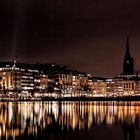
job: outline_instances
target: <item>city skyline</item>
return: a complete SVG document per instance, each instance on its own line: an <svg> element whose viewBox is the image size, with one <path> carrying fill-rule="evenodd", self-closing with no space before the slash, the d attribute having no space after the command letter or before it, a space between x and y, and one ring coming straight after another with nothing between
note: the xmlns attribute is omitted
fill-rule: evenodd
<svg viewBox="0 0 140 140"><path fill-rule="evenodd" d="M131 51L129 43L129 38L127 35L126 39L125 50L123 59L122 64L122 71L118 72L120 73L115 73L111 76L108 76L108 78L111 77L109 78L113 77L118 74L118 75L121 74L127 75L129 74L131 75L136 73L139 72L139 69L135 69L135 60L134 60L132 55L131 57ZM71 65L63 64L58 64L54 62L55 63L47 62L41 62L37 61L36 63L34 62L32 62L28 61L27 64L34 64L32 65L41 64L54 65L62 67L69 67L71 69L81 72L85 73L90 74L93 76L98 77L98 76L100 77L104 77L105 79L105 75L99 76L101 75L97 75L84 71L80 71L80 70L70 66ZM5 60L7 59L3 60L2 58L1 62L4 63L2 62L6 63L10 63L11 64L12 62L15 66L16 63L19 63L24 64L26 62L23 62L19 59L16 57L14 57L10 60Z"/></svg>
<svg viewBox="0 0 140 140"><path fill-rule="evenodd" d="M119 1L113 2L109 0L105 2L101 0L97 1L93 0L83 1L78 0L74 1L62 1L64 0L56 1L55 0L49 1L49 0L40 2L31 0L19 1L11 1L7 0L0 3L1 14L0 16L1 20L0 27L1 30L0 35L0 60L10 60L17 56L19 61L23 62L34 63L38 62L45 63L54 63L62 65L68 65L75 69L96 75L101 76L108 77L113 76L122 72L123 58L124 58L126 42L126 36L129 35L130 39L130 49L135 61L135 69L140 68L139 57L139 44L140 46L139 37L140 34L139 29L140 18L139 13L139 2L140 1L136 0L132 2L130 0L124 1Z"/></svg>
<svg viewBox="0 0 140 140"><path fill-rule="evenodd" d="M23 139L50 140L92 140L90 139L99 140L103 139L112 140L140 140L140 47L140 0L72 0L1 0L0 3L0 139L13 140Z"/></svg>

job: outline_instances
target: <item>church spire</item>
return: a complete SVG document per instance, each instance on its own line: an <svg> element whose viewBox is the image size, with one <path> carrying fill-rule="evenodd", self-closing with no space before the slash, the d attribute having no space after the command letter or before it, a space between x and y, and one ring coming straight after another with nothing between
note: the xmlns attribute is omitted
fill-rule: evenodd
<svg viewBox="0 0 140 140"><path fill-rule="evenodd" d="M134 74L134 61L130 54L129 43L129 39L127 36L126 45L126 50L123 64L123 74L127 75L131 74L129 75Z"/></svg>
<svg viewBox="0 0 140 140"><path fill-rule="evenodd" d="M130 55L129 42L129 37L127 37L126 48L126 54L125 55L130 57L132 55Z"/></svg>

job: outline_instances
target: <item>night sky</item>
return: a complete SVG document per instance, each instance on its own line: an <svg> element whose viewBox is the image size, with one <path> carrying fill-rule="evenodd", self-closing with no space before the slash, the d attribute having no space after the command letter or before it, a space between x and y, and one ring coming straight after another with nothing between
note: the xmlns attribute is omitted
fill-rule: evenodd
<svg viewBox="0 0 140 140"><path fill-rule="evenodd" d="M140 23L140 1L138 0L65 0L1 0L0 3L0 60L11 60L16 56L20 62L37 63L37 62L46 63L66 64L77 70L88 72L96 76L105 76L109 77L122 72L122 65L125 52L127 34L129 37L130 47L131 53L135 61L135 69L140 68Z"/></svg>

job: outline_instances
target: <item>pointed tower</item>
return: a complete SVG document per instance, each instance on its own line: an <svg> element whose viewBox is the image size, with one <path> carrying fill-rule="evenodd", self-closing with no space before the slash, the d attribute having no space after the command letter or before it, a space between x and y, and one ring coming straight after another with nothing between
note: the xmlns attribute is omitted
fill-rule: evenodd
<svg viewBox="0 0 140 140"><path fill-rule="evenodd" d="M126 49L126 51L123 64L123 74L126 75L130 75L134 74L134 61L130 54L129 44L129 40L127 36Z"/></svg>

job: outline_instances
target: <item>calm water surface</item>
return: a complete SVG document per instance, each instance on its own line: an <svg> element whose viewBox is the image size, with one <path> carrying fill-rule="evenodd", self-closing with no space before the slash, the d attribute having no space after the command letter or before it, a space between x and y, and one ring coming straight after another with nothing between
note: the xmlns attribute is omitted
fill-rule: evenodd
<svg viewBox="0 0 140 140"><path fill-rule="evenodd" d="M80 139L81 140L100 140L104 139L111 140L140 140L140 102L97 102L92 102L16 102L18 103L12 102L0 102L0 139L30 139L53 140L72 140L70 139L76 140Z"/></svg>

